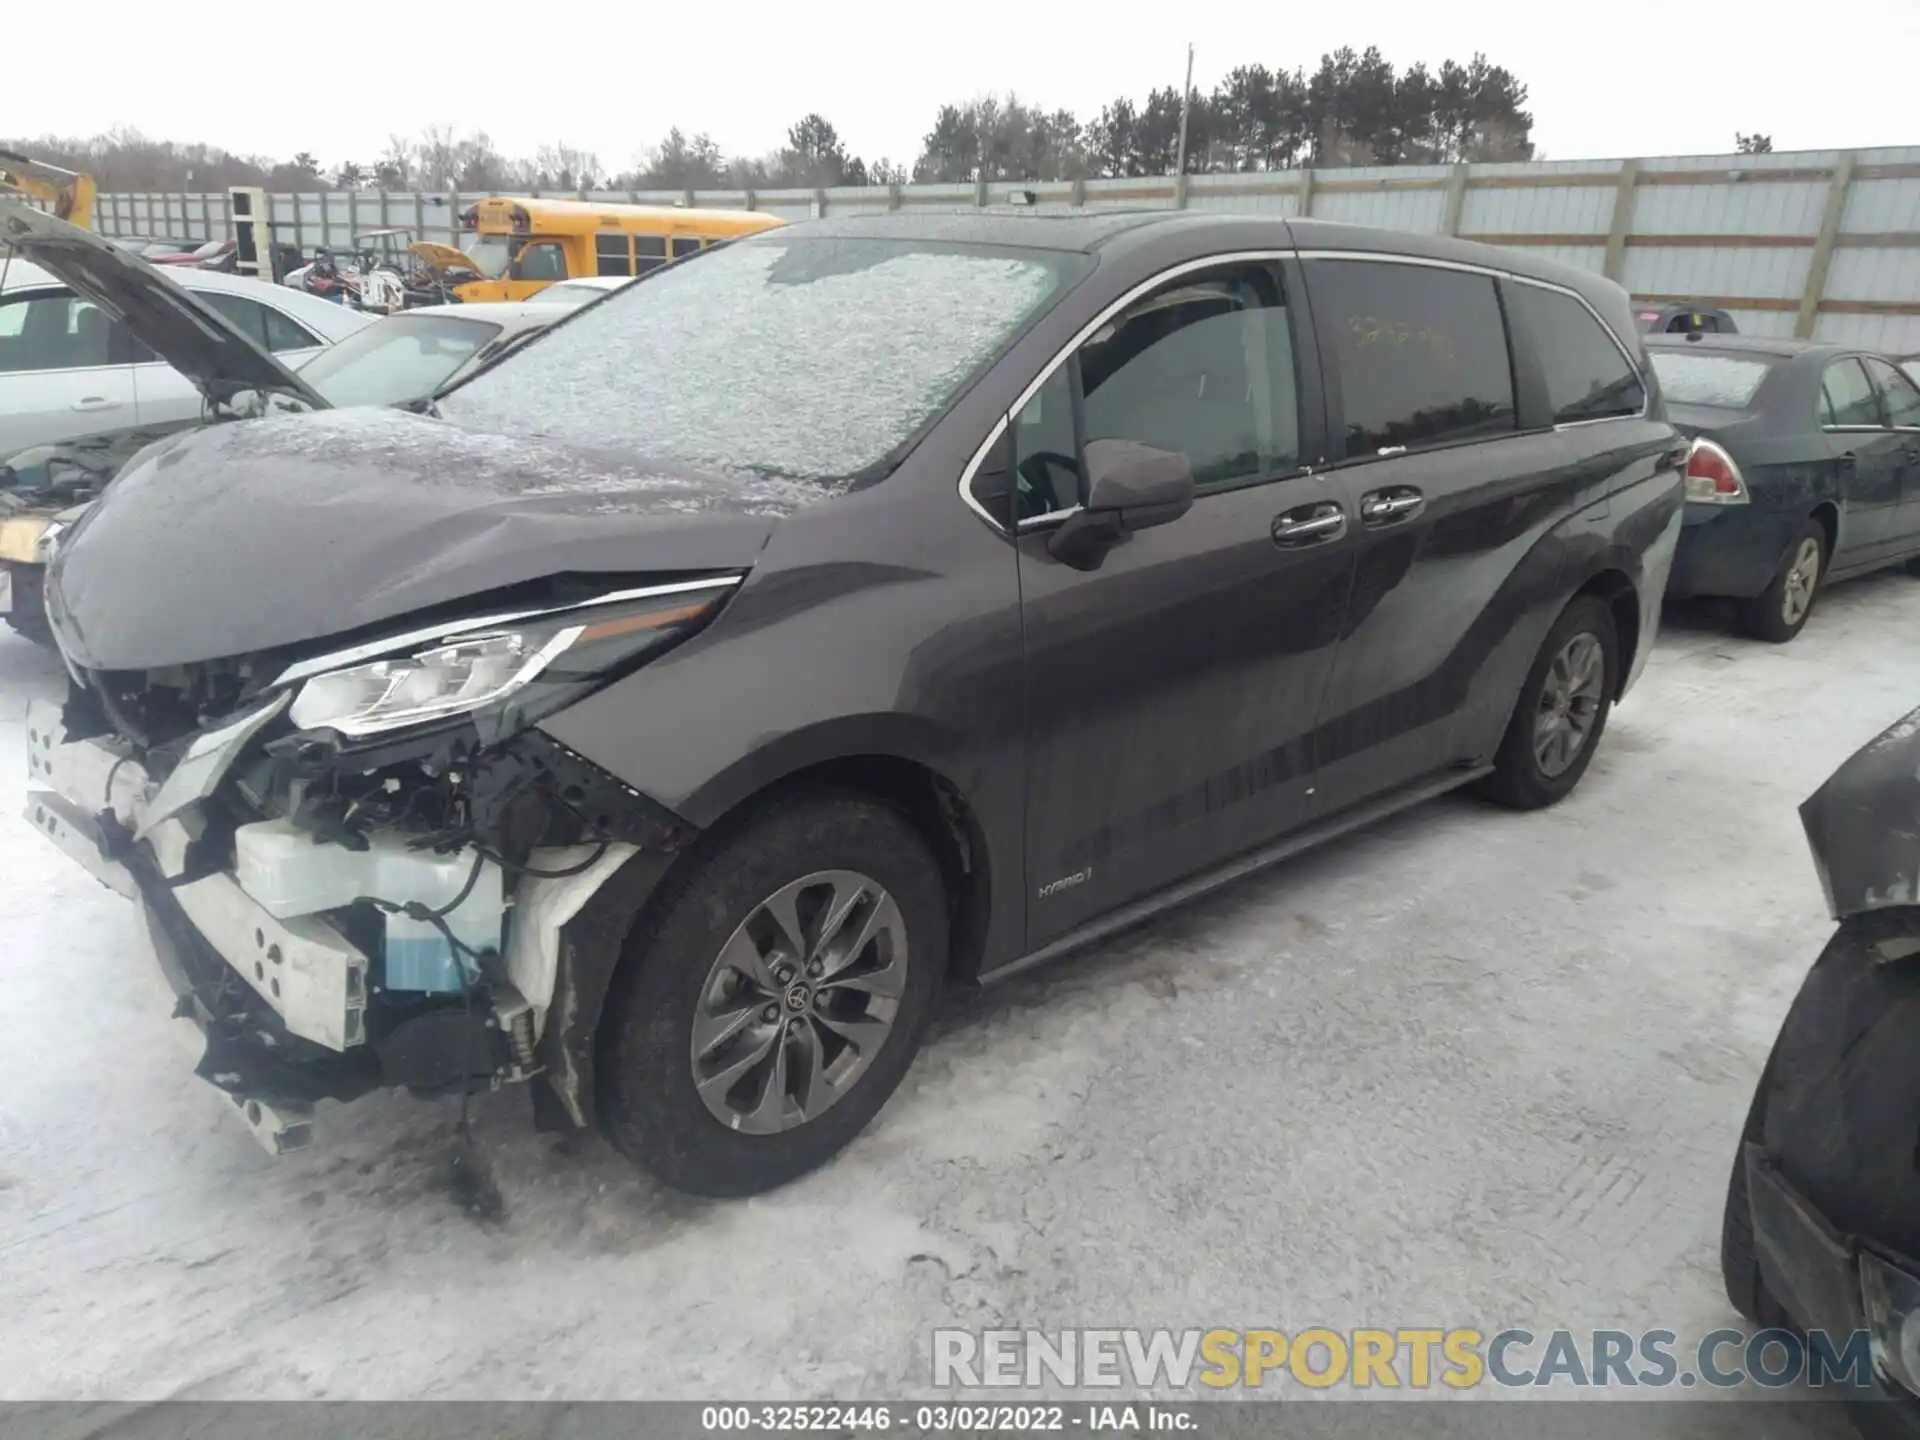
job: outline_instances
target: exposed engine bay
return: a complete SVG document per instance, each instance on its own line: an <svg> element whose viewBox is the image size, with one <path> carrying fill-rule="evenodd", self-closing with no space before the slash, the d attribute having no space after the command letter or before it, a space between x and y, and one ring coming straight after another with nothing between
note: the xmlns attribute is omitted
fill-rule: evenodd
<svg viewBox="0 0 1920 1440"><path fill-rule="evenodd" d="M739 580L720 575L642 585L569 602L564 585L497 614L440 622L307 656L276 652L137 672L70 669L65 705L36 704L30 716L29 821L107 884L140 901L183 1014L199 1021L208 1042L198 1073L232 1097L257 1136L276 1153L306 1144L313 1103L395 1086L422 1094L466 1093L542 1077L537 1113L549 1124L584 1125L591 1110L591 1023L643 886L607 885L630 866L654 874L694 835L691 826L538 730L532 722L704 626ZM583 913L604 887L612 922Z"/></svg>

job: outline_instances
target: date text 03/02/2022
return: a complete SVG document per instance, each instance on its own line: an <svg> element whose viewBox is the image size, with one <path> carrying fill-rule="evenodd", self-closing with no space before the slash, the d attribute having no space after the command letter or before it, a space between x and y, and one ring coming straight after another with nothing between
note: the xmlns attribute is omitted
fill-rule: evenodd
<svg viewBox="0 0 1920 1440"><path fill-rule="evenodd" d="M1192 1433L1199 1427L1193 1408L1144 1403L1006 1404L984 1403L900 1403L852 1404L748 1404L703 1406L700 1415L704 1432L731 1434L820 1432L843 1435L865 1431L922 1434L1045 1433L1078 1431L1088 1433Z"/></svg>

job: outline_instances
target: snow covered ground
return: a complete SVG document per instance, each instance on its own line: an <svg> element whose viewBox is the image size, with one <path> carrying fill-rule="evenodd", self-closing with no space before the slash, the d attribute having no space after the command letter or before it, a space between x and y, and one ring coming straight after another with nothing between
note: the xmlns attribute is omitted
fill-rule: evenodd
<svg viewBox="0 0 1920 1440"><path fill-rule="evenodd" d="M1518 817L1452 798L1262 875L1084 955L954 1005L878 1124L827 1170L762 1200L710 1205L659 1191L596 1141L534 1135L517 1092L483 1104L479 1128L507 1213L493 1224L463 1214L446 1190L450 1108L389 1096L323 1110L314 1151L272 1162L189 1070L198 1050L167 996L132 906L96 885L18 820L27 697L57 688L55 662L9 636L0 653L0 1397L889 1397L927 1393L933 1326L1478 1326L1670 1328L1692 1337L1734 1320L1718 1288L1716 1245L1725 1178L1752 1084L1790 996L1830 930L1794 807L1846 755L1920 699L1920 583L1896 573L1834 591L1799 642L1779 649L1735 639L1701 616L1675 616L1580 791L1557 811Z"/></svg>

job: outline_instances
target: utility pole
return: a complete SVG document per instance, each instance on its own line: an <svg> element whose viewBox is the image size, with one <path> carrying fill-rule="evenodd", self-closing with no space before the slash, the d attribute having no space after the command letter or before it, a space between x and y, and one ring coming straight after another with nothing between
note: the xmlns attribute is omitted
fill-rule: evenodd
<svg viewBox="0 0 1920 1440"><path fill-rule="evenodd" d="M1178 145L1175 172L1176 176L1183 174L1187 147L1188 125L1192 86L1193 46L1190 42L1188 47L1186 73L1181 100Z"/></svg>

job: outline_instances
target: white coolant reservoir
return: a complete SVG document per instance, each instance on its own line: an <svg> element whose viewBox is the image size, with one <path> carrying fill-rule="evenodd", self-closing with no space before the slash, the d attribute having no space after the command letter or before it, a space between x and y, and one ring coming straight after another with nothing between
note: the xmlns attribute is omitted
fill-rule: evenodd
<svg viewBox="0 0 1920 1440"><path fill-rule="evenodd" d="M272 916L283 920L351 904L356 899L373 893L376 856L335 844L318 842L311 834L283 819L240 826L235 832L236 878L241 888Z"/></svg>
<svg viewBox="0 0 1920 1440"><path fill-rule="evenodd" d="M346 906L364 897L402 904L417 902L437 911L454 902L473 874L477 853L468 848L446 855L410 850L403 835L374 833L363 852L319 840L288 821L273 820L240 827L235 831L236 878L242 889L274 917L287 919ZM457 994L464 987L454 947L436 924L400 915L385 916L385 987L391 990ZM505 882L499 866L483 861L472 888L444 920L453 937L473 953L501 950Z"/></svg>

